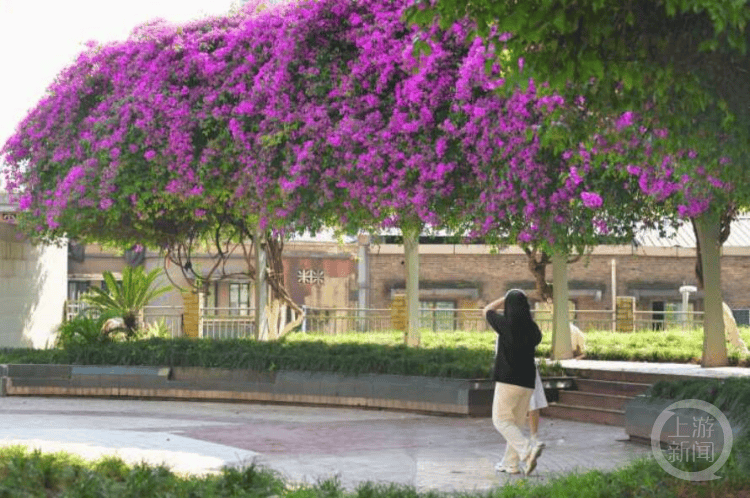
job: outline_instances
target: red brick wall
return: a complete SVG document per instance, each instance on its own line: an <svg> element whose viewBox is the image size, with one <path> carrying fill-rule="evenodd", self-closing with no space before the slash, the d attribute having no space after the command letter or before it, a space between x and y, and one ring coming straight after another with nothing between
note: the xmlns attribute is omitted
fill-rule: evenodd
<svg viewBox="0 0 750 498"><path fill-rule="evenodd" d="M569 266L568 278L572 289L577 286L602 290L601 299L597 301L592 295L572 297L578 309L611 309L611 260L616 259L617 295L631 295L632 289L667 289L676 291L682 285L696 285L694 256L605 255L590 255ZM503 294L513 285L533 286L533 279L526 263L526 256L522 254L421 254L420 259L420 283L437 286L453 287L457 285L472 286L479 290L479 302L486 302ZM389 307L391 288L404 286L405 277L404 254L379 254L374 250L370 255L371 293L371 308ZM750 256L722 256L722 289L724 298L732 308L750 308ZM650 309L650 300L655 298L643 297L639 303L639 309ZM552 278L551 264L547 270L548 281ZM699 298L696 309L702 309L702 302ZM669 299L679 301L678 295Z"/></svg>

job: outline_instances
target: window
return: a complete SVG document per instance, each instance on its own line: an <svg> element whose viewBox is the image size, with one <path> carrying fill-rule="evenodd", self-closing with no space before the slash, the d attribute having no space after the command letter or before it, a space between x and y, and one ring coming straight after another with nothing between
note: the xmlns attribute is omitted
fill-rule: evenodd
<svg viewBox="0 0 750 498"><path fill-rule="evenodd" d="M232 314L248 315L250 307L249 299L250 293L249 291L250 283L230 283L229 288L229 305Z"/></svg>
<svg viewBox="0 0 750 498"><path fill-rule="evenodd" d="M325 274L323 270L302 269L297 271L297 279L298 283L306 284L321 285L325 282Z"/></svg>
<svg viewBox="0 0 750 498"><path fill-rule="evenodd" d="M90 287L92 282L88 280L70 280L68 283L68 294L67 296L69 301L79 301L83 295L87 292Z"/></svg>
<svg viewBox="0 0 750 498"><path fill-rule="evenodd" d="M750 325L750 309L732 309L733 315L738 326L746 326Z"/></svg>
<svg viewBox="0 0 750 498"><path fill-rule="evenodd" d="M652 330L663 330L664 326L664 317L665 305L664 301L652 301Z"/></svg>
<svg viewBox="0 0 750 498"><path fill-rule="evenodd" d="M456 330L456 306L454 301L420 301L420 328L428 328L434 331Z"/></svg>
<svg viewBox="0 0 750 498"><path fill-rule="evenodd" d="M106 286L104 281L85 279L79 279L75 280L68 280L66 315L67 319L70 319L89 308L89 305L83 302L83 296L88 293L92 287L97 287L101 288L103 287L106 292Z"/></svg>
<svg viewBox="0 0 750 498"><path fill-rule="evenodd" d="M677 326L682 326L687 325L692 327L694 324L694 308L693 303L688 302L687 313L683 313L683 307L681 302L667 302L665 305L665 322L666 328Z"/></svg>
<svg viewBox="0 0 750 498"><path fill-rule="evenodd" d="M214 282L209 284L207 290L203 294L203 304L204 308L218 308L218 282Z"/></svg>
<svg viewBox="0 0 750 498"><path fill-rule="evenodd" d="M88 279L82 280L68 280L68 292L67 297L69 301L78 301L82 299L83 295L87 293L91 287L96 287L100 288L106 292L108 292L108 287L104 280L94 280ZM118 284L122 282L117 279Z"/></svg>

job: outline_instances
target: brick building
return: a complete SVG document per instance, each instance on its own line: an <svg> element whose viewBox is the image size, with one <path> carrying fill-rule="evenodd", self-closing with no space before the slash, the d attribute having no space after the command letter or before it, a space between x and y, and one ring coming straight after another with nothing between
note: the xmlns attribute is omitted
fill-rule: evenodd
<svg viewBox="0 0 750 498"><path fill-rule="evenodd" d="M666 238L647 232L640 234L631 246L601 246L568 267L570 305L576 321L610 321L614 296L633 296L637 311L656 321L669 319L681 310L682 296L678 289L684 285L696 285L695 268L695 242L691 227L687 226ZM333 241L292 241L285 244L283 256L286 285L294 301L309 308L365 308L388 309L406 287L403 245L377 242L364 235L341 243ZM518 247L496 250L486 245L420 244L420 299L422 308L441 310L476 310L511 288L534 289L534 279L528 267L526 254ZM733 225L732 234L723 247L722 266L722 290L725 301L733 308L740 323L748 323L750 304L750 218L742 218ZM103 270L119 271L125 263L124 257L90 246L83 258L69 258L69 299L75 299L86 287L99 281ZM208 295L203 297L205 306L238 310L245 315L253 306L253 284L241 279L215 281ZM157 305L180 307L183 298L177 291L161 298ZM699 291L689 295L689 311L703 310L703 294ZM156 254L147 254L144 264L148 269L164 263ZM240 268L244 263L240 257L229 263L229 268ZM551 280L551 265L546 274Z"/></svg>

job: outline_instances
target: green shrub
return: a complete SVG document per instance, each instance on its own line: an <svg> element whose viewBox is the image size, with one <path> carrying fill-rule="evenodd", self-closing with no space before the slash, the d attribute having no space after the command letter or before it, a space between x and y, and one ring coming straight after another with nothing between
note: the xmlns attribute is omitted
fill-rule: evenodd
<svg viewBox="0 0 750 498"><path fill-rule="evenodd" d="M55 363L64 364L186 366L254 369L259 371L290 370L326 371L353 374L377 373L458 378L488 378L493 363L495 334L491 332L423 332L420 348L409 348L404 345L402 332L340 334L335 336L292 333L277 341L259 342L249 339L223 339L153 338L127 343L106 342L68 341L63 350L0 349L0 363ZM692 361L700 357L702 346L701 332L649 332L625 334L608 332L587 332L587 359L684 362ZM550 349L550 338L545 336L537 351L538 358L548 356ZM559 365L544 371L544 375L560 375L563 369ZM167 334L159 323L159 333ZM734 356L734 364L739 363L739 356Z"/></svg>
<svg viewBox="0 0 750 498"><path fill-rule="evenodd" d="M739 429L739 435L733 445L733 454L736 458L736 464L745 472L750 472L750 432L747 427L748 421L747 415L750 410L750 378L744 377L730 378L723 379L690 379L674 381L659 381L650 387L646 394L651 398L676 400L695 399L705 401L714 405L728 418L733 426Z"/></svg>
<svg viewBox="0 0 750 498"><path fill-rule="evenodd" d="M565 370L562 366L559 361L548 363L544 361L537 361L537 367L541 376L546 377L563 376L566 374Z"/></svg>
<svg viewBox="0 0 750 498"><path fill-rule="evenodd" d="M112 313L116 316L122 318L124 325L124 333L128 339L134 338L139 327L138 316L145 306L151 301L169 291L171 286L156 287L156 281L162 270L158 267L147 273L142 267L128 267L123 270L121 282L116 281L112 273L108 271L103 272L103 277L107 286L106 290L96 287L91 287L88 294L83 296L83 300L95 309L103 313Z"/></svg>
<svg viewBox="0 0 750 498"><path fill-rule="evenodd" d="M97 345L110 342L115 335L103 332L103 328L106 322L117 315L113 313L103 313L97 316L93 316L85 311L73 318L61 324L58 328L57 337L55 342L56 346L63 349L75 346L88 345Z"/></svg>
<svg viewBox="0 0 750 498"><path fill-rule="evenodd" d="M178 476L167 467L144 464L128 465L119 458L109 456L94 462L85 462L78 457L64 453L46 454L19 446L0 448L0 498L11 498L53 496L63 496L73 498L104 498L141 497L157 498L178 497L244 497L267 498L284 496L285 484L274 472L254 466L239 470L226 468L221 475L195 476Z"/></svg>
<svg viewBox="0 0 750 498"><path fill-rule="evenodd" d="M144 340L153 338L170 339L172 335L171 331L164 318L160 320L146 325L135 333L135 340Z"/></svg>
<svg viewBox="0 0 750 498"><path fill-rule="evenodd" d="M116 342L97 344L71 344L63 350L8 349L0 351L0 363L44 363L102 365L190 366L251 369L259 371L290 370L301 370L335 372L354 374L376 373L459 378L486 378L489 374L493 356L493 350L445 347L425 348L409 348L403 345L355 344L327 344L321 341L296 341L258 342L248 339L215 340L209 339L198 340L186 338L168 339L153 338L144 341Z"/></svg>

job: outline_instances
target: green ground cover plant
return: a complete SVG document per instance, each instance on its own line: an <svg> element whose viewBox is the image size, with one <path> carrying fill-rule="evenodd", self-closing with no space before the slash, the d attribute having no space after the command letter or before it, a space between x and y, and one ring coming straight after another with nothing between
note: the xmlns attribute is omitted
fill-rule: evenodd
<svg viewBox="0 0 750 498"><path fill-rule="evenodd" d="M53 497L80 498L143 498L219 497L286 498L512 498L583 497L736 497L747 496L750 480L732 458L725 466L720 480L703 483L682 481L667 474L651 459L637 460L626 467L612 472L592 471L561 476L539 486L522 479L490 490L454 493L420 492L410 485L364 482L352 489L345 489L336 477L321 480L312 486L287 482L271 470L252 465L242 469L223 469L219 474L199 476L175 474L166 467L144 464L129 465L117 457L107 457L90 462L66 453L47 454L17 446L0 449L0 498Z"/></svg>
<svg viewBox="0 0 750 498"><path fill-rule="evenodd" d="M672 328L661 331L643 331L631 333L620 333L608 331L590 331L585 334L586 344L586 357L590 359L607 360L673 362L681 363L690 362L699 362L701 358L704 338L702 329L688 330L682 330L678 328ZM727 344L729 360L731 364L736 365L747 360L736 347ZM746 344L750 344L750 329L744 328L739 331ZM545 339L550 340L548 335Z"/></svg>
<svg viewBox="0 0 750 498"><path fill-rule="evenodd" d="M710 403L717 407L729 420L732 426L739 434L733 442L733 453L736 457L738 463L744 472L750 473L750 431L748 431L748 412L750 412L750 378L728 378L724 379L689 379L677 381L659 381L649 388L646 395L655 400L661 399L674 400L697 399Z"/></svg>
<svg viewBox="0 0 750 498"><path fill-rule="evenodd" d="M107 312L94 316L84 312L66 321L58 327L58 331L56 339L56 346L60 348L65 349L75 344L82 345L87 344L92 345L105 343L112 341L112 335L102 332L104 325L109 319L117 317L117 314L113 312Z"/></svg>
<svg viewBox="0 0 750 498"><path fill-rule="evenodd" d="M423 332L420 348L409 348L403 345L403 332L380 332L375 333L351 333L332 336L294 333L278 341L258 342L248 339L232 339L224 340L180 338L176 339L154 338L131 342L115 342L96 344L70 343L67 347L47 350L15 349L0 350L0 363L185 366L252 369L261 371L294 370L337 372L349 374L390 374L427 376L451 378L488 378L494 353L494 332ZM587 359L682 362L697 361L701 354L702 332L670 330L631 333L591 332L586 333ZM547 357L550 352L550 337L547 333L537 350L538 357ZM736 350L729 355L734 365L747 361ZM746 341L750 342L750 335L747 329L742 331Z"/></svg>

